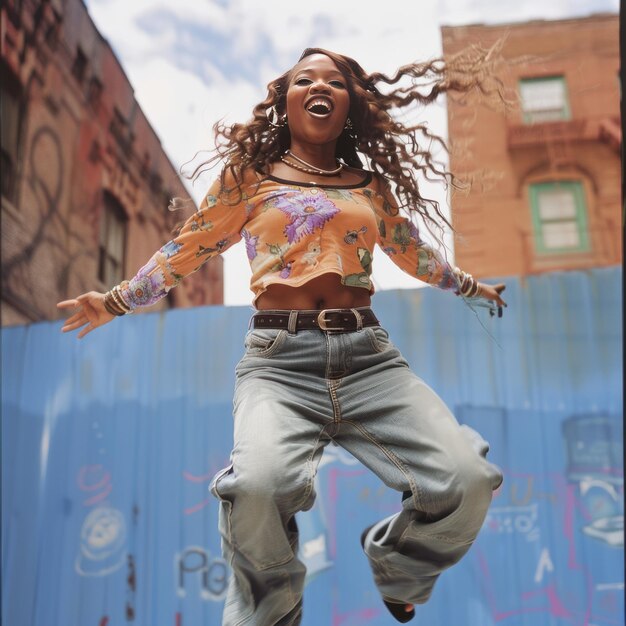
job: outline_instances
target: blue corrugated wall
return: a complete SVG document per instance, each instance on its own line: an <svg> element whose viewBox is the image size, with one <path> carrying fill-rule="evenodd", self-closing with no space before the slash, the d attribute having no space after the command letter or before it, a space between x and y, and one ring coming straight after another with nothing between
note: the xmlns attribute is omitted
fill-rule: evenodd
<svg viewBox="0 0 626 626"><path fill-rule="evenodd" d="M211 475L226 464L231 445L231 398L234 372L251 309L211 307L124 318L80 340L61 334L58 322L2 330L2 623L6 626L218 626L228 569L221 559L216 524L217 506L207 490ZM375 310L417 373L442 396L462 421L478 429L492 444L491 459L504 469L505 477L479 539L463 562L443 575L429 604L418 608L418 624L477 626L612 626L624 623L621 278L620 267L581 273L553 273L527 279L506 279L508 307L502 320L476 315L451 295L431 289L384 292L375 297ZM399 507L399 500L341 449L329 445L318 476L318 502L313 510L300 516L301 553L308 566L304 626L378 626L395 623L380 603L359 544L360 529Z"/></svg>

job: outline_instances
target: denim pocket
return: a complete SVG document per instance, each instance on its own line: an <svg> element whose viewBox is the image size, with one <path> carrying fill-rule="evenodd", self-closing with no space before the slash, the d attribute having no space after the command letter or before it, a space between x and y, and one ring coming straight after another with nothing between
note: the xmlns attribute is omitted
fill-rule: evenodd
<svg viewBox="0 0 626 626"><path fill-rule="evenodd" d="M218 490L217 483L227 474L231 472L233 467L232 463L226 467L219 471L213 478L210 484L209 489L210 493L220 500L224 500L220 494Z"/></svg>
<svg viewBox="0 0 626 626"><path fill-rule="evenodd" d="M391 347L392 343L386 330L379 326L374 327L368 327L365 329L373 349L377 352L383 352Z"/></svg>
<svg viewBox="0 0 626 626"><path fill-rule="evenodd" d="M281 346L284 342L288 334L287 330L281 329L253 329L247 333L244 344L246 350L246 354L251 356L268 357L275 353Z"/></svg>

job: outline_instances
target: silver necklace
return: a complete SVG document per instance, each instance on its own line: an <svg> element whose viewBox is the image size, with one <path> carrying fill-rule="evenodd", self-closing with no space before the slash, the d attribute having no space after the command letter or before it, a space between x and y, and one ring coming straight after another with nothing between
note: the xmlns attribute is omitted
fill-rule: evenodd
<svg viewBox="0 0 626 626"><path fill-rule="evenodd" d="M302 166L295 162L291 162L287 160L283 155L279 159L289 167L308 174L319 175L325 176L325 174L321 174L318 170Z"/></svg>
<svg viewBox="0 0 626 626"><path fill-rule="evenodd" d="M305 161L294 154L288 149L287 149L281 159L286 165L307 173L320 175L321 176L334 176L340 174L344 166L343 163L339 163L337 168L330 170L321 169ZM298 163L294 163L285 159L285 155L296 161Z"/></svg>

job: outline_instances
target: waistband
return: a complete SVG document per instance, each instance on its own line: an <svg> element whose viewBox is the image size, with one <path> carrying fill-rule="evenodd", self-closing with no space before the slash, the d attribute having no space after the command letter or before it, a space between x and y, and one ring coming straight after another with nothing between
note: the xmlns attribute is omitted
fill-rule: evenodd
<svg viewBox="0 0 626 626"><path fill-rule="evenodd" d="M257 329L286 329L291 333L295 333L301 330L320 330L330 332L351 332L358 331L365 327L381 325L370 307L365 307L347 309L299 310L283 310L261 311L252 316L251 327Z"/></svg>

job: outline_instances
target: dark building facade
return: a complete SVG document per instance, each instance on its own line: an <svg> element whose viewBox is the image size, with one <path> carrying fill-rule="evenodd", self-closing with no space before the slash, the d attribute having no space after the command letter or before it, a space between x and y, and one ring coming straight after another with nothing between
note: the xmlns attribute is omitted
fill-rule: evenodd
<svg viewBox="0 0 626 626"><path fill-rule="evenodd" d="M2 325L17 324L59 318L55 302L89 290L103 291L132 274L170 237L174 226L186 217L181 211L173 213L167 209L171 197L190 198L135 98L133 89L109 45L98 32L80 0L6 0L0 10L1 27L2 187ZM157 305L154 309L223 303L223 260L214 258Z"/></svg>
<svg viewBox="0 0 626 626"><path fill-rule="evenodd" d="M487 48L504 36L502 82L509 93L516 94L519 104L505 114L483 106L466 106L448 99L449 140L451 145L451 170L475 179L468 195L454 194L451 202L453 224L456 230L455 255L457 263L479 277L534 274L543 272L615 265L621 263L620 159L621 139L618 28L618 15L600 14L584 18L487 26L481 25L442 27L444 55L451 55L475 43Z"/></svg>

